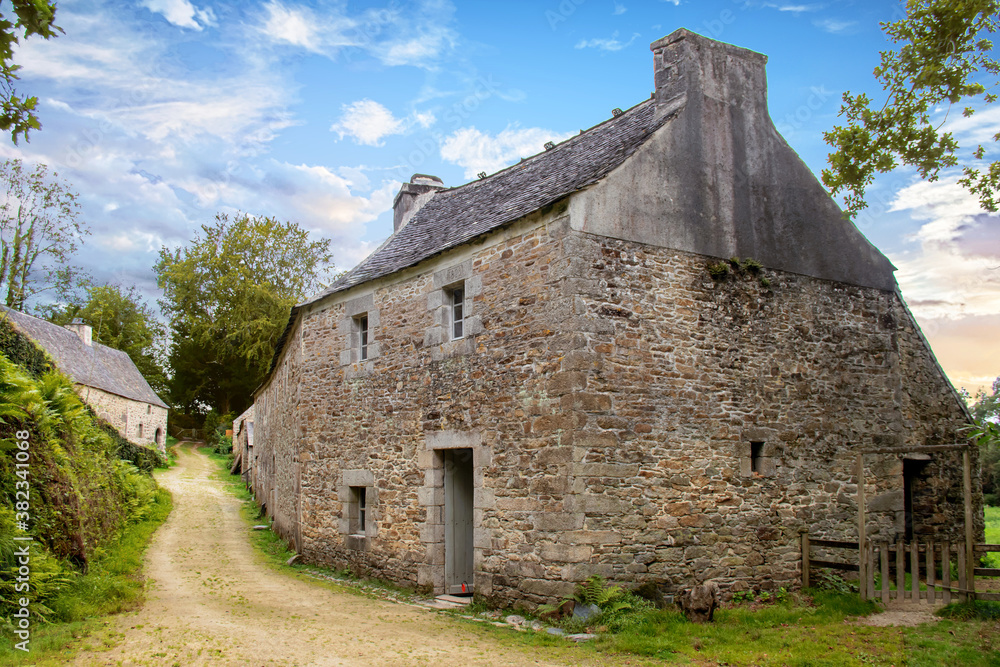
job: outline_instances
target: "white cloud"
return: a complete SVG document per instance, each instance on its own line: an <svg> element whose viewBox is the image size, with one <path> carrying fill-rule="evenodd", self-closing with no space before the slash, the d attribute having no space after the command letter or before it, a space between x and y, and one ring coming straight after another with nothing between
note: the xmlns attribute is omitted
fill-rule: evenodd
<svg viewBox="0 0 1000 667"><path fill-rule="evenodd" d="M782 12L787 12L797 14L819 10L824 6L815 4L806 5L800 4L796 5L788 4L766 3L762 7L775 9Z"/></svg>
<svg viewBox="0 0 1000 667"><path fill-rule="evenodd" d="M261 32L274 41L304 48L309 51L322 52L323 41L319 31L317 17L307 8L290 8L279 2L271 1L265 7L268 16L262 20Z"/></svg>
<svg viewBox="0 0 1000 667"><path fill-rule="evenodd" d="M673 6L678 6L681 4L681 0L663 0L666 2L675 5Z"/></svg>
<svg viewBox="0 0 1000 667"><path fill-rule="evenodd" d="M622 4L614 1L613 15L621 15L625 13L628 9Z"/></svg>
<svg viewBox="0 0 1000 667"><path fill-rule="evenodd" d="M983 213L976 199L956 183L956 176L934 182L919 181L899 191L890 211L907 211L913 219L925 221L910 239L912 247L902 252L891 254L890 258L898 268L896 277L915 314L927 318L1000 315L1000 217Z"/></svg>
<svg viewBox="0 0 1000 667"><path fill-rule="evenodd" d="M258 36L277 44L297 47L338 60L343 56L350 58L358 52L389 66L412 66L434 69L439 58L455 46L456 36L448 25L453 11L449 2L430 0L387 9L372 9L350 16L338 6L311 8L287 5L277 0L269 0L257 28Z"/></svg>
<svg viewBox="0 0 1000 667"><path fill-rule="evenodd" d="M346 136L352 137L356 143L373 146L380 146L384 137L397 134L401 134L418 125L423 128L428 128L436 122L435 114L431 112L413 112L408 117L401 119L395 117L390 110L377 102L367 98L343 105L341 118L329 128L342 139Z"/></svg>
<svg viewBox="0 0 1000 667"><path fill-rule="evenodd" d="M529 156L540 152L548 141L559 142L571 137L574 133L562 134L540 128L523 128L509 127L494 136L480 131L473 127L466 127L458 130L445 139L440 150L442 158L463 167L467 178L473 178L480 172L493 173L511 164L519 158Z"/></svg>
<svg viewBox="0 0 1000 667"><path fill-rule="evenodd" d="M575 45L575 49L592 48L596 48L606 51L619 51L631 45L640 34L635 32L628 41L623 43L618 40L618 33L616 30L610 38L596 38L589 40L582 40Z"/></svg>
<svg viewBox="0 0 1000 667"><path fill-rule="evenodd" d="M850 21L827 18L825 19L818 19L813 22L814 25L829 33L836 34L847 33L857 26L857 21Z"/></svg>
<svg viewBox="0 0 1000 667"><path fill-rule="evenodd" d="M163 15L166 20L172 24L181 27L188 28L200 31L205 26L215 25L217 19L210 7L202 10L196 8L189 0L141 0L140 5L155 13Z"/></svg>
<svg viewBox="0 0 1000 667"><path fill-rule="evenodd" d="M360 171L342 173L334 166L286 163L265 156L278 132L296 122L291 110L296 98L294 83L280 61L261 51L259 44L245 49L247 24L225 22L204 43L204 49L217 49L221 67L201 67L179 60L172 51L175 32L165 24L151 31L147 17L125 11L113 4L97 0L60 9L60 23L67 33L52 42L25 41L18 50L22 80L41 98L46 131L32 134L32 142L0 147L0 155L47 163L78 190L84 215L93 232L79 254L79 262L98 279L137 284L147 296L156 297L152 268L160 245L172 247L188 242L200 224L210 221L216 212L243 211L291 220L331 238L342 269L362 256L370 244L364 240L368 223L389 211L399 182L369 179ZM402 121L426 127L436 122L432 112L414 112ZM287 38L304 39L290 31Z"/></svg>

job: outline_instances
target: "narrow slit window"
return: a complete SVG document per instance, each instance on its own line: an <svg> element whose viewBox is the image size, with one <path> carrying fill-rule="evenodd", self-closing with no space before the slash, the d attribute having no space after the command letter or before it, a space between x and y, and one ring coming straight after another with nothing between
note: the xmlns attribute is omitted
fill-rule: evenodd
<svg viewBox="0 0 1000 667"><path fill-rule="evenodd" d="M451 308L452 339L461 339L464 335L464 286L460 286L451 290L450 294Z"/></svg>
<svg viewBox="0 0 1000 667"><path fill-rule="evenodd" d="M360 316L356 319L359 333L360 346L359 349L359 358L363 361L368 359L369 333L369 322L367 314Z"/></svg>
<svg viewBox="0 0 1000 667"><path fill-rule="evenodd" d="M750 456L751 468L751 472L761 474L763 473L761 462L762 453L764 442L751 442L751 452Z"/></svg>
<svg viewBox="0 0 1000 667"><path fill-rule="evenodd" d="M356 514L355 517L355 533L364 534L366 529L366 518L367 510L366 487L353 487Z"/></svg>

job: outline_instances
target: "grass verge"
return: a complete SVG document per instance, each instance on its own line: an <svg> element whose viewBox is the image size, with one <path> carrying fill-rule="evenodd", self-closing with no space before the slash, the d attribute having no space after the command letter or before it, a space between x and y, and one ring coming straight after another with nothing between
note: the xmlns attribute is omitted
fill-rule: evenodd
<svg viewBox="0 0 1000 667"><path fill-rule="evenodd" d="M172 500L169 492L161 488L156 491L154 501L147 509L141 519L128 525L116 542L102 549L91 562L87 573L75 576L70 584L51 600L50 606L60 622L33 626L30 644L30 652L26 654L5 642L0 647L0 667L11 665L63 665L73 654L79 640L93 634L106 623L101 617L131 610L141 605L144 598L144 579L142 575L143 555L153 533L166 519L172 508Z"/></svg>

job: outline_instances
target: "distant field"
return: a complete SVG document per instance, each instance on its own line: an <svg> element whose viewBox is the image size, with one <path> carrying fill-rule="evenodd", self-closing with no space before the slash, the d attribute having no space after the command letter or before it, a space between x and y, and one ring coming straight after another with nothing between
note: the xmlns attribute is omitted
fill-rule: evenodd
<svg viewBox="0 0 1000 667"><path fill-rule="evenodd" d="M987 544L1000 544L1000 507L992 506L984 507L986 527L985 532L985 539ZM1000 567L1000 553L991 553L990 558L992 567Z"/></svg>

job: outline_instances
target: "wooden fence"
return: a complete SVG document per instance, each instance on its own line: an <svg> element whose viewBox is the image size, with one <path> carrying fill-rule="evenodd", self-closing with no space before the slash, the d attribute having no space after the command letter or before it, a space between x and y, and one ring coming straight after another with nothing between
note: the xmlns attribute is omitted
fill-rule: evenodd
<svg viewBox="0 0 1000 667"><path fill-rule="evenodd" d="M940 601L948 605L954 596L958 599L1000 600L1000 592L976 592L975 577L1000 577L1000 568L968 567L966 560L966 545L945 540L931 541L893 542L865 540L866 549L861 550L858 542L837 541L811 538L807 533L802 533L802 582L804 588L810 587L812 568L827 568L844 571L859 572L859 587L862 599L879 598L886 604L890 599L925 600L931 605ZM843 562L814 559L811 553L813 548L851 550L854 562ZM988 552L1000 552L1000 545L978 544L973 546L975 555L979 556ZM957 566L957 576L952 580L952 563ZM880 589L876 590L876 572L880 575ZM909 586L906 585L906 573L910 574Z"/></svg>

